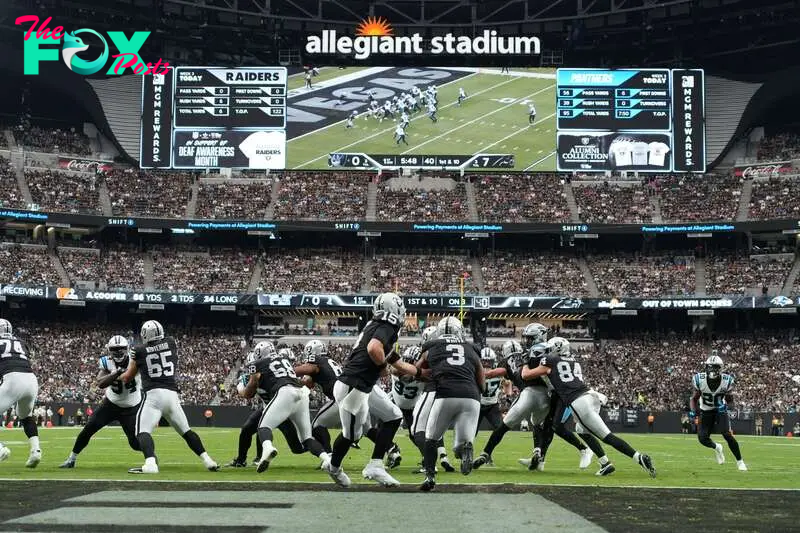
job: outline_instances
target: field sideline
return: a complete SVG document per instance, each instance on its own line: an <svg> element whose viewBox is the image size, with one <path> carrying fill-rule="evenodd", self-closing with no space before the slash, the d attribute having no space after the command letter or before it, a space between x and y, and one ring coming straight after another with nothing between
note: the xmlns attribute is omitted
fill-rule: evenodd
<svg viewBox="0 0 800 533"><path fill-rule="evenodd" d="M494 453L495 466L482 468L469 476L441 473L438 480L444 484L519 484L620 487L751 489L798 489L797 474L800 463L800 440L780 437L739 437L748 472L739 472L726 447L726 465L717 465L711 451L701 447L695 436L670 434L630 434L625 436L634 447L652 455L659 477L651 479L629 459L606 447L610 458L617 465L617 472L609 477L595 477L596 462L586 471L578 470L578 452L556 438L548 456L545 472L529 472L516 461L530 453L531 441L528 433L511 432ZM98 433L79 458L77 467L71 470L59 469L59 464L68 456L78 430L74 428L41 429L42 462L36 470L25 469L24 463L28 453L27 441L20 429L2 430L0 440L12 449L12 456L0 466L0 478L11 480L58 479L138 480L145 479L180 481L228 482L279 481L330 484L329 476L316 469L318 461L308 454L291 455L279 434L276 444L280 452L268 471L259 475L254 468L224 470L214 473L205 471L200 461L188 449L182 439L169 428L159 428L154 436L161 469L158 476L134 476L127 473L127 468L141 465L141 455L129 449L120 428L107 428ZM235 453L238 440L238 428L196 428L210 454L221 464L229 462ZM391 473L404 484L417 484L423 479L413 472L420 458L417 450L411 445L406 432L401 432L397 440L403 452L403 464ZM355 483L365 483L360 474L373 445L365 439L362 450L352 450L343 465ZM488 438L488 432L481 432L476 441L476 449L480 450ZM249 460L255 455L255 446L250 449Z"/></svg>
<svg viewBox="0 0 800 533"><path fill-rule="evenodd" d="M336 152L350 152L372 154L457 155L485 153L512 154L516 155L515 170L551 171L555 169L555 81L554 70L537 72L515 72L505 75L481 72L461 73L459 78L439 84L439 121L435 124L423 113L414 114L407 132L408 145L396 145L393 134L395 123L388 119L381 123L362 114L366 106L355 108L360 114L353 129L345 129L343 119L346 114L321 110L317 103L311 110L318 114L326 114L330 118L308 133L290 136L287 147L287 164L289 168L304 169L327 168L328 154ZM324 87L307 95L318 99L343 98L342 102L350 102L369 87L381 88L380 79L366 76L338 87ZM528 126L528 105L531 101L537 108L536 124ZM469 95L461 107L456 104L459 87ZM302 95L297 95L288 104L301 103ZM335 83L336 78L326 78L324 82ZM358 74L346 69L342 75Z"/></svg>

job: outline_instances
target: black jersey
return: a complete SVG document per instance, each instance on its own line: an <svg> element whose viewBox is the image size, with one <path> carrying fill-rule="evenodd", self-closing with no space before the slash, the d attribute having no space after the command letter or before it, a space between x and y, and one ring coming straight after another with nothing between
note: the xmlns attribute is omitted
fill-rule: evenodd
<svg viewBox="0 0 800 533"><path fill-rule="evenodd" d="M178 373L178 350L174 338L168 336L163 339L135 346L134 351L134 359L141 374L144 391L160 388L178 391L177 377Z"/></svg>
<svg viewBox="0 0 800 533"><path fill-rule="evenodd" d="M15 337L9 337L0 339L0 378L6 374L13 372L32 373L32 371L27 348L24 343Z"/></svg>
<svg viewBox="0 0 800 533"><path fill-rule="evenodd" d="M570 405L573 401L590 390L583 380L581 365L571 356L548 355L539 359L539 364L549 367L551 371L547 379L554 390L566 405Z"/></svg>
<svg viewBox="0 0 800 533"><path fill-rule="evenodd" d="M324 355L316 356L312 354L308 356L307 363L316 365L319 369L318 373L313 376L315 383L319 385L326 397L333 400L333 387L338 378L342 373L342 367L336 362Z"/></svg>
<svg viewBox="0 0 800 533"><path fill-rule="evenodd" d="M281 357L274 358L262 359L254 363L249 369L251 374L258 373L260 374L258 385L257 393L265 403L270 401L281 387L286 386L303 387L302 383L298 380L291 361L287 358Z"/></svg>
<svg viewBox="0 0 800 533"><path fill-rule="evenodd" d="M432 380L435 384L436 398L468 398L480 401L481 391L477 382L477 376L482 370L480 358L480 349L472 343L462 341L455 337L444 335L424 345L422 350L427 353L427 361L432 373Z"/></svg>
<svg viewBox="0 0 800 533"><path fill-rule="evenodd" d="M398 328L385 322L370 320L365 326L358 338L350 355L346 358L341 376L338 377L340 381L363 392L369 393L380 377L381 368L374 363L368 354L367 347L372 338L382 342L385 355L389 354L398 337Z"/></svg>
<svg viewBox="0 0 800 533"><path fill-rule="evenodd" d="M517 389L521 390L526 386L526 382L521 377L521 370L522 366L520 363L520 355L516 356L512 356L501 363L500 367L505 369L506 373L506 377Z"/></svg>

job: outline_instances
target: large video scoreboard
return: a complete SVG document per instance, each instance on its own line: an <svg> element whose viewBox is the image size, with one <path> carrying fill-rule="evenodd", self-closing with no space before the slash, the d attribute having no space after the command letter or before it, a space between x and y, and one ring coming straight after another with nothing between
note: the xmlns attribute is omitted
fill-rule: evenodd
<svg viewBox="0 0 800 533"><path fill-rule="evenodd" d="M251 68L177 67L162 75L142 76L143 84L140 160L141 168L214 168L283 169L286 165L286 126L287 70L283 67Z"/></svg>
<svg viewBox="0 0 800 533"><path fill-rule="evenodd" d="M704 74L701 70L640 69L604 70L579 69L558 69L556 90L558 170L588 172L619 171L654 172L705 172L705 144Z"/></svg>

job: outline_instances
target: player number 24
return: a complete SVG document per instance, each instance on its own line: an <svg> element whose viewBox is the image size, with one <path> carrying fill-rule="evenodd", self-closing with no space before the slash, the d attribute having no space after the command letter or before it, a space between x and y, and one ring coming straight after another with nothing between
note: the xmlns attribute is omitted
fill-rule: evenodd
<svg viewBox="0 0 800 533"><path fill-rule="evenodd" d="M4 339L0 341L0 358L7 358L11 357L16 354L19 358L23 359L27 359L25 352L19 340L14 340Z"/></svg>
<svg viewBox="0 0 800 533"><path fill-rule="evenodd" d="M173 355L170 351L152 353L147 355L146 362L148 369L148 373L151 378L157 378L163 376L169 377L174 375L174 364L167 359Z"/></svg>

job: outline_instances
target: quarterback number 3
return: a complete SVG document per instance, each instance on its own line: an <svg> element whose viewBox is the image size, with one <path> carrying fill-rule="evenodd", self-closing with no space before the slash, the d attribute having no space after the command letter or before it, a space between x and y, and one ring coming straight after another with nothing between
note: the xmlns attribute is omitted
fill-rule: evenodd
<svg viewBox="0 0 800 533"><path fill-rule="evenodd" d="M152 378L157 378L163 376L169 377L174 375L174 364L167 359L172 356L171 351L166 351L164 352L152 353L147 355L146 362L148 369L148 375Z"/></svg>
<svg viewBox="0 0 800 533"><path fill-rule="evenodd" d="M454 344L449 344L445 347L447 351L452 354L451 356L446 359L447 363L453 366L460 366L464 364L465 360L465 354L464 349L462 345Z"/></svg>

